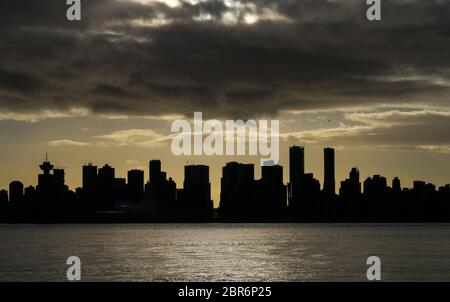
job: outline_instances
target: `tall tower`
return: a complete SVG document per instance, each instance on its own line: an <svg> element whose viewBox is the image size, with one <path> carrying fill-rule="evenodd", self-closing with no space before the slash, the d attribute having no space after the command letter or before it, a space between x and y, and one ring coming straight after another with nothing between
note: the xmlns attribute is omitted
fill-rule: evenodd
<svg viewBox="0 0 450 302"><path fill-rule="evenodd" d="M54 164L53 166L48 160L48 153L46 153L45 161L39 166L40 168L44 173L44 175L49 175L51 170L54 168Z"/></svg>
<svg viewBox="0 0 450 302"><path fill-rule="evenodd" d="M331 194L335 194L335 150L332 148L325 148L324 151L324 186L323 188L324 192Z"/></svg>
<svg viewBox="0 0 450 302"><path fill-rule="evenodd" d="M159 182L161 178L161 161L159 160L151 160L149 163L149 179L150 183L152 183Z"/></svg>
<svg viewBox="0 0 450 302"><path fill-rule="evenodd" d="M140 193L144 191L144 171L142 170L135 170L137 169L128 171L128 186L131 190L136 192L140 192Z"/></svg>
<svg viewBox="0 0 450 302"><path fill-rule="evenodd" d="M211 195L211 185L209 179L209 166L201 165L188 165L190 166L185 166L184 181L183 187L185 196L188 202L189 202L193 205L198 205L212 208Z"/></svg>
<svg viewBox="0 0 450 302"><path fill-rule="evenodd" d="M23 200L24 192L24 187L21 181L14 181L9 184L9 201L13 203L19 202Z"/></svg>
<svg viewBox="0 0 450 302"><path fill-rule="evenodd" d="M90 163L88 165L84 165L82 168L82 186L84 190L93 190L96 188L97 184L97 174L98 176L97 166L95 166Z"/></svg>
<svg viewBox="0 0 450 302"><path fill-rule="evenodd" d="M392 182L392 189L396 192L400 192L401 190L401 183L399 178L397 177L395 177Z"/></svg>
<svg viewBox="0 0 450 302"><path fill-rule="evenodd" d="M296 182L300 180L302 175L304 175L305 170L304 151L304 147L292 146L289 150L289 173L290 179L289 177L289 182L292 183Z"/></svg>
<svg viewBox="0 0 450 302"><path fill-rule="evenodd" d="M359 183L360 176L358 168L352 168L350 174L349 173L350 178L349 179L354 183Z"/></svg>
<svg viewBox="0 0 450 302"><path fill-rule="evenodd" d="M248 214L251 210L252 191L254 183L254 164L242 164L235 162L229 162L222 170L220 204L221 213L227 215L237 215Z"/></svg>
<svg viewBox="0 0 450 302"><path fill-rule="evenodd" d="M100 185L105 186L112 187L114 182L115 174L115 169L107 164L106 163L103 167L98 169L98 178Z"/></svg>
<svg viewBox="0 0 450 302"><path fill-rule="evenodd" d="M54 189L54 175L50 173L53 170L54 166L48 159L48 155L46 152L45 160L40 166L39 164L40 169L44 172L43 173L38 175L38 184L37 188L42 192L46 192L51 191Z"/></svg>

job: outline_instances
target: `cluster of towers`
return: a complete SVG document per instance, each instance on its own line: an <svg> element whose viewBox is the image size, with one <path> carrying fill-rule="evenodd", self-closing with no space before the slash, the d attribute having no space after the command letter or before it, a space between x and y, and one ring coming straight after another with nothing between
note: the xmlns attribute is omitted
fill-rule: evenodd
<svg viewBox="0 0 450 302"><path fill-rule="evenodd" d="M213 205L211 198L211 185L209 181L209 167L200 165L185 166L185 180L182 189L178 189L172 178L167 178L167 173L161 170L161 160L150 160L149 165L149 180L144 183L144 170L128 170L127 179L115 177L115 169L107 165L100 168L91 164L83 166L83 186L77 190L77 195L80 196L79 200L84 204L84 208L93 211L107 211L116 210L142 212L148 214L174 215L181 210L192 217L208 217L212 215Z"/></svg>
<svg viewBox="0 0 450 302"><path fill-rule="evenodd" d="M25 188L21 181L12 181L9 186L9 195L7 190L0 190L0 218L24 220L39 216L44 219L52 218L95 217L113 212L127 214L132 213L151 217L176 219L183 215L189 218L207 219L213 216L213 203L211 199L211 185L209 179L209 167L202 165L189 165L185 167L185 177L183 188L177 189L176 183L161 170L161 160L150 160L149 165L149 180L145 183L143 170L130 170L127 174L127 179L116 177L114 168L107 164L100 168L90 163L82 167L82 187L72 191L65 184L64 169L55 169L46 156L45 160L40 166L42 173L38 175L38 185Z"/></svg>
<svg viewBox="0 0 450 302"><path fill-rule="evenodd" d="M222 218L235 218L258 219L266 217L280 217L287 205L287 194L286 187L283 182L283 167L278 165L261 166L261 179L255 181L254 172L254 165L232 162L227 164L222 170L221 189L219 213Z"/></svg>
<svg viewBox="0 0 450 302"><path fill-rule="evenodd" d="M56 169L47 158L40 166L42 173L38 175L38 183L36 187L30 186L26 188L18 181L10 182L9 193L5 190L0 190L0 219L5 220L26 220L34 217L55 218L93 217L97 220L105 214L114 212L126 217L143 217L170 221L188 219L192 218L206 220L214 219L248 221L354 221L362 222L371 221L388 221L396 222L409 221L450 221L450 185L436 189L435 185L416 180L412 189L402 188L399 178L394 178L390 187L385 177L378 175L368 178L361 184L358 168L352 168L347 179L341 182L338 194L336 194L335 165L335 150L331 148L324 148L324 175L323 188L313 174L305 172L305 147L293 146L289 148L289 181L286 186L283 181L283 167L278 165L266 165L261 167L261 179L255 179L253 164L245 164L234 162L227 163L222 170L220 204L216 215L211 198L211 186L208 166L200 165L188 165L184 167L184 178L183 187L178 189L175 182L161 168L161 161L152 159L149 163L149 179L145 183L143 170L129 170L126 178L116 178L115 169L107 164L99 168L91 163L82 167L82 187L72 191L65 184L64 169Z"/></svg>

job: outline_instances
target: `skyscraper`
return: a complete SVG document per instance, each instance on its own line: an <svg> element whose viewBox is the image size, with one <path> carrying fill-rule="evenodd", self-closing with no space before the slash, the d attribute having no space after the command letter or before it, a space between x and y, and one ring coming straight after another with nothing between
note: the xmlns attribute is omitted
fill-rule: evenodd
<svg viewBox="0 0 450 302"><path fill-rule="evenodd" d="M127 186L128 190L129 198L134 201L141 201L143 196L144 188L144 171L140 170L132 170L128 171L128 181Z"/></svg>
<svg viewBox="0 0 450 302"><path fill-rule="evenodd" d="M392 182L392 188L394 192L400 192L401 190L401 183L399 178L397 177L395 177Z"/></svg>
<svg viewBox="0 0 450 302"><path fill-rule="evenodd" d="M289 150L289 182L292 183L299 181L301 177L305 172L304 150L304 147L292 146Z"/></svg>
<svg viewBox="0 0 450 302"><path fill-rule="evenodd" d="M14 181L10 183L9 188L9 201L13 203L20 202L23 200L24 194L24 185L19 181Z"/></svg>
<svg viewBox="0 0 450 302"><path fill-rule="evenodd" d="M262 166L261 179L257 183L256 189L257 201L257 211L260 211L266 215L270 213L274 215L278 214L287 207L287 191L286 187L283 182L283 167L278 165L273 166Z"/></svg>
<svg viewBox="0 0 450 302"><path fill-rule="evenodd" d="M107 185L111 187L113 186L115 175L115 169L110 166L106 164L101 168L98 171L98 178L101 186L102 185Z"/></svg>
<svg viewBox="0 0 450 302"><path fill-rule="evenodd" d="M65 173L64 169L54 169L53 171L54 179L54 183L58 189L62 189L64 187L65 183Z"/></svg>
<svg viewBox="0 0 450 302"><path fill-rule="evenodd" d="M356 168L352 168L349 174L349 178L341 182L341 187L340 185L339 193L343 198L348 200L352 200L352 201L359 197L361 193L361 186L359 170Z"/></svg>
<svg viewBox="0 0 450 302"><path fill-rule="evenodd" d="M54 166L54 165L49 162L47 154L44 162L39 166L43 173L38 175L38 188L41 192L45 192L47 194L54 189L54 179L53 174L49 173L53 170Z"/></svg>
<svg viewBox="0 0 450 302"><path fill-rule="evenodd" d="M107 164L102 167L102 168L98 169L98 191L100 195L99 200L96 201L100 210L109 210L114 209L115 203L117 197L114 193L115 173L115 169Z"/></svg>
<svg viewBox="0 0 450 302"><path fill-rule="evenodd" d="M261 169L261 179L268 183L273 184L283 184L283 167L278 165L274 165L276 166L262 166Z"/></svg>
<svg viewBox="0 0 450 302"><path fill-rule="evenodd" d="M130 194L127 186L126 179L122 178L115 178L114 181L114 194L115 200L120 202L125 201L129 201L130 195L132 194Z"/></svg>
<svg viewBox="0 0 450 302"><path fill-rule="evenodd" d="M349 179L354 183L355 183L355 184L360 182L360 174L358 168L354 167L356 168L352 168L349 175Z"/></svg>
<svg viewBox="0 0 450 302"><path fill-rule="evenodd" d="M229 162L222 170L220 202L220 209L221 215L225 216L242 217L250 214L252 203L254 180L254 164L242 164L235 162Z"/></svg>
<svg viewBox="0 0 450 302"><path fill-rule="evenodd" d="M209 179L209 167L204 165L190 165L185 167L185 177L183 187L183 197L182 204L185 209L193 212L201 216L210 215L213 208L211 197L211 185Z"/></svg>
<svg viewBox="0 0 450 302"><path fill-rule="evenodd" d="M157 204L160 209L167 209L172 207L175 205L177 198L177 194L176 183L170 177L167 181L167 173L161 169L161 160L151 160L149 163L149 180L145 186L145 200L151 203Z"/></svg>
<svg viewBox="0 0 450 302"><path fill-rule="evenodd" d="M135 188L138 191L143 191L144 185L144 171L140 170L131 170L129 171L128 172L128 186Z"/></svg>
<svg viewBox="0 0 450 302"><path fill-rule="evenodd" d="M91 191L95 189L96 188L97 178L97 166L95 166L90 163L88 165L84 165L82 169L82 184L83 190L87 191Z"/></svg>
<svg viewBox="0 0 450 302"><path fill-rule="evenodd" d="M160 181L162 177L161 168L161 161L159 160L151 160L149 163L149 182L151 183L160 182Z"/></svg>
<svg viewBox="0 0 450 302"><path fill-rule="evenodd" d="M325 148L324 151L324 185L323 189L325 193L331 194L335 194L335 150L332 148Z"/></svg>
<svg viewBox="0 0 450 302"><path fill-rule="evenodd" d="M7 191L2 189L1 191L0 189L0 204L5 203L9 202L8 201L8 193Z"/></svg>

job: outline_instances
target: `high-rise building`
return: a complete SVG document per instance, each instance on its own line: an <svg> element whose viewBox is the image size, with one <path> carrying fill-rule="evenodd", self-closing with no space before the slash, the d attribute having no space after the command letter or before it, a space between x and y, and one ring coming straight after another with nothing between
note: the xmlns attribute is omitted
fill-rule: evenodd
<svg viewBox="0 0 450 302"><path fill-rule="evenodd" d="M360 181L360 174L358 168L352 168L349 175L349 179L354 183L359 183Z"/></svg>
<svg viewBox="0 0 450 302"><path fill-rule="evenodd" d="M95 201L97 204L97 208L101 210L111 210L115 208L115 202L117 201L117 197L115 194L114 186L115 184L115 169L107 164L102 167L103 168L98 169L98 186L97 190L99 197L99 199Z"/></svg>
<svg viewBox="0 0 450 302"><path fill-rule="evenodd" d="M84 165L82 169L82 184L83 190L87 191L91 191L95 189L97 186L97 178L98 174L97 170L97 166L95 166L90 163L88 165Z"/></svg>
<svg viewBox="0 0 450 302"><path fill-rule="evenodd" d="M5 203L9 202L8 201L8 192L5 190L0 190L0 204Z"/></svg>
<svg viewBox="0 0 450 302"><path fill-rule="evenodd" d="M199 184L201 185L208 184L209 182L209 166L201 165L188 165L190 166L185 166L185 178L184 182L189 186L190 185L195 185Z"/></svg>
<svg viewBox="0 0 450 302"><path fill-rule="evenodd" d="M266 215L269 213L275 214L280 214L279 210L280 211L285 209L287 205L287 192L286 187L283 182L283 167L278 165L271 166L262 166L261 179L257 182L255 192L256 190L256 201L257 206L256 211L261 211Z"/></svg>
<svg viewBox="0 0 450 302"><path fill-rule="evenodd" d="M335 194L335 150L332 148L325 148L324 151L324 185L323 189L325 193L331 194Z"/></svg>
<svg viewBox="0 0 450 302"><path fill-rule="evenodd" d="M144 185L144 171L142 170L135 170L137 169L128 171L128 186L134 188L138 191L140 192L143 191Z"/></svg>
<svg viewBox="0 0 450 302"><path fill-rule="evenodd" d="M31 200L33 195L39 202L35 203L47 211L52 212L60 211L64 211L64 206L68 205L71 198L68 194L69 190L65 183L65 171L62 169L54 169L54 166L48 159L47 153L46 156L45 161L39 166L42 171L42 173L38 175L38 184L33 193L31 187L27 191L27 200Z"/></svg>
<svg viewBox="0 0 450 302"><path fill-rule="evenodd" d="M426 186L426 182L422 181L413 181L413 190L414 190L418 192L426 191L425 190Z"/></svg>
<svg viewBox="0 0 450 302"><path fill-rule="evenodd" d="M170 177L167 181L167 173L161 170L161 160L152 160L149 164L149 171L150 179L145 186L145 200L158 206L160 210L167 210L171 211L175 205L177 198L177 194L176 183Z"/></svg>
<svg viewBox="0 0 450 302"><path fill-rule="evenodd" d="M315 197L314 191L316 183L312 174L305 174L305 170L304 147L292 146L289 150L289 182L287 187L288 189L288 204L293 214L297 217L311 212L307 206L315 203L316 195ZM319 193L320 191L320 183L319 185Z"/></svg>
<svg viewBox="0 0 450 302"><path fill-rule="evenodd" d="M220 208L221 215L226 216L240 217L249 215L251 212L254 184L254 164L243 164L235 162L229 162L222 170Z"/></svg>
<svg viewBox="0 0 450 302"><path fill-rule="evenodd" d="M44 162L39 166L43 173L38 175L38 185L37 187L39 191L40 191L42 195L47 195L51 192L55 190L54 174L49 173L53 170L54 166L54 165L49 162L47 154Z"/></svg>
<svg viewBox="0 0 450 302"><path fill-rule="evenodd" d="M395 177L392 182L392 188L394 192L400 192L401 190L401 186L400 179L397 177Z"/></svg>
<svg viewBox="0 0 450 302"><path fill-rule="evenodd" d="M35 188L33 186L29 186L24 189L24 200L29 203L33 201L35 197Z"/></svg>
<svg viewBox="0 0 450 302"><path fill-rule="evenodd" d="M128 201L129 194L127 188L126 179L122 178L115 178L114 181L114 196L115 200L120 202L124 201Z"/></svg>
<svg viewBox="0 0 450 302"><path fill-rule="evenodd" d="M291 184L289 200L289 208L294 217L299 218L306 219L306 220L315 218L317 215L316 211L320 197L320 182L316 179L312 173L306 173L302 175L301 184L298 182Z"/></svg>
<svg viewBox="0 0 450 302"><path fill-rule="evenodd" d="M52 170L54 166L49 162L48 158L48 154L46 152L46 157L44 162L39 166L42 171L45 172L42 174L46 175L49 175L51 170Z"/></svg>
<svg viewBox="0 0 450 302"><path fill-rule="evenodd" d="M385 177L378 175L374 175L372 178L368 177L364 182L363 187L364 185L364 194L368 196L379 196L386 193L387 187L387 182Z"/></svg>
<svg viewBox="0 0 450 302"><path fill-rule="evenodd" d="M65 183L65 173L64 169L55 169L53 170L54 180L54 184L60 189L62 189L64 187Z"/></svg>
<svg viewBox="0 0 450 302"><path fill-rule="evenodd" d="M98 178L100 185L111 185L114 183L115 173L115 169L110 166L107 164L102 167L103 168L98 169Z"/></svg>
<svg viewBox="0 0 450 302"><path fill-rule="evenodd" d="M128 183L127 183L129 198L134 201L141 201L143 197L144 187L144 171L142 170L131 170L129 171L128 172Z"/></svg>
<svg viewBox="0 0 450 302"><path fill-rule="evenodd" d="M356 168L352 168L349 174L349 178L341 182L340 191L339 189L339 194L344 198L352 201L358 198L361 193L361 186L359 170Z"/></svg>
<svg viewBox="0 0 450 302"><path fill-rule="evenodd" d="M262 166L261 169L262 180L268 183L278 184L282 184L283 182L283 167L278 165L273 165L275 166Z"/></svg>
<svg viewBox="0 0 450 302"><path fill-rule="evenodd" d="M296 182L300 180L302 175L305 173L305 164L304 151L304 147L295 146L291 146L289 150L289 182L292 183Z"/></svg>
<svg viewBox="0 0 450 302"><path fill-rule="evenodd" d="M198 214L203 215L209 215L213 208L211 197L211 185L209 179L209 167L204 165L190 165L185 167L182 206L189 210L198 211Z"/></svg>
<svg viewBox="0 0 450 302"><path fill-rule="evenodd" d="M22 182L18 181L14 181L9 184L9 201L13 203L15 203L23 201L24 193L24 186Z"/></svg>
<svg viewBox="0 0 450 302"><path fill-rule="evenodd" d="M149 183L158 182L162 179L163 176L161 172L161 161L159 160L151 160L149 163Z"/></svg>

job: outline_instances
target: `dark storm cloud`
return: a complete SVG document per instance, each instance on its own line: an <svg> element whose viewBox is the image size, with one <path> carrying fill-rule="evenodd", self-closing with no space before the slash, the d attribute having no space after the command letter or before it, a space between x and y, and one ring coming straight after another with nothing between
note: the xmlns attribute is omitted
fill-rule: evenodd
<svg viewBox="0 0 450 302"><path fill-rule="evenodd" d="M37 0L19 1L5 0L0 2L0 76L1 110L67 110L71 108L83 108L102 114L152 115L178 113L192 115L192 110L200 110L211 116L239 116L265 114L273 115L282 110L322 109L383 103L427 102L447 107L450 82L450 17L450 1L437 0L429 1L382 1L383 21L372 23L365 20L365 1L353 0L329 1L324 0L280 1L208 1L195 4L184 2L172 7L161 2L113 0L83 1L82 22L65 21L65 0ZM9 101L22 98L25 106L12 106Z"/></svg>
<svg viewBox="0 0 450 302"><path fill-rule="evenodd" d="M36 91L44 87L41 81L35 77L29 74L17 72L12 72L0 69L0 88L7 90L13 91L24 94L28 94Z"/></svg>
<svg viewBox="0 0 450 302"><path fill-rule="evenodd" d="M404 147L409 146L411 150L431 150L441 152L450 153L450 137L446 134L450 132L450 113L424 110L412 111L406 111L390 110L390 111L359 113L353 113L347 114L344 120L345 122L336 128L318 129L285 134L285 138L289 141L293 143L300 140L312 143L318 142L324 145L344 146L348 147L362 145L385 148Z"/></svg>
<svg viewBox="0 0 450 302"><path fill-rule="evenodd" d="M134 97L134 95L128 92L122 88L120 87L114 86L107 84L100 84L94 89L92 90L93 94L101 95L109 97L116 97L121 98L126 97L124 98L130 97Z"/></svg>

